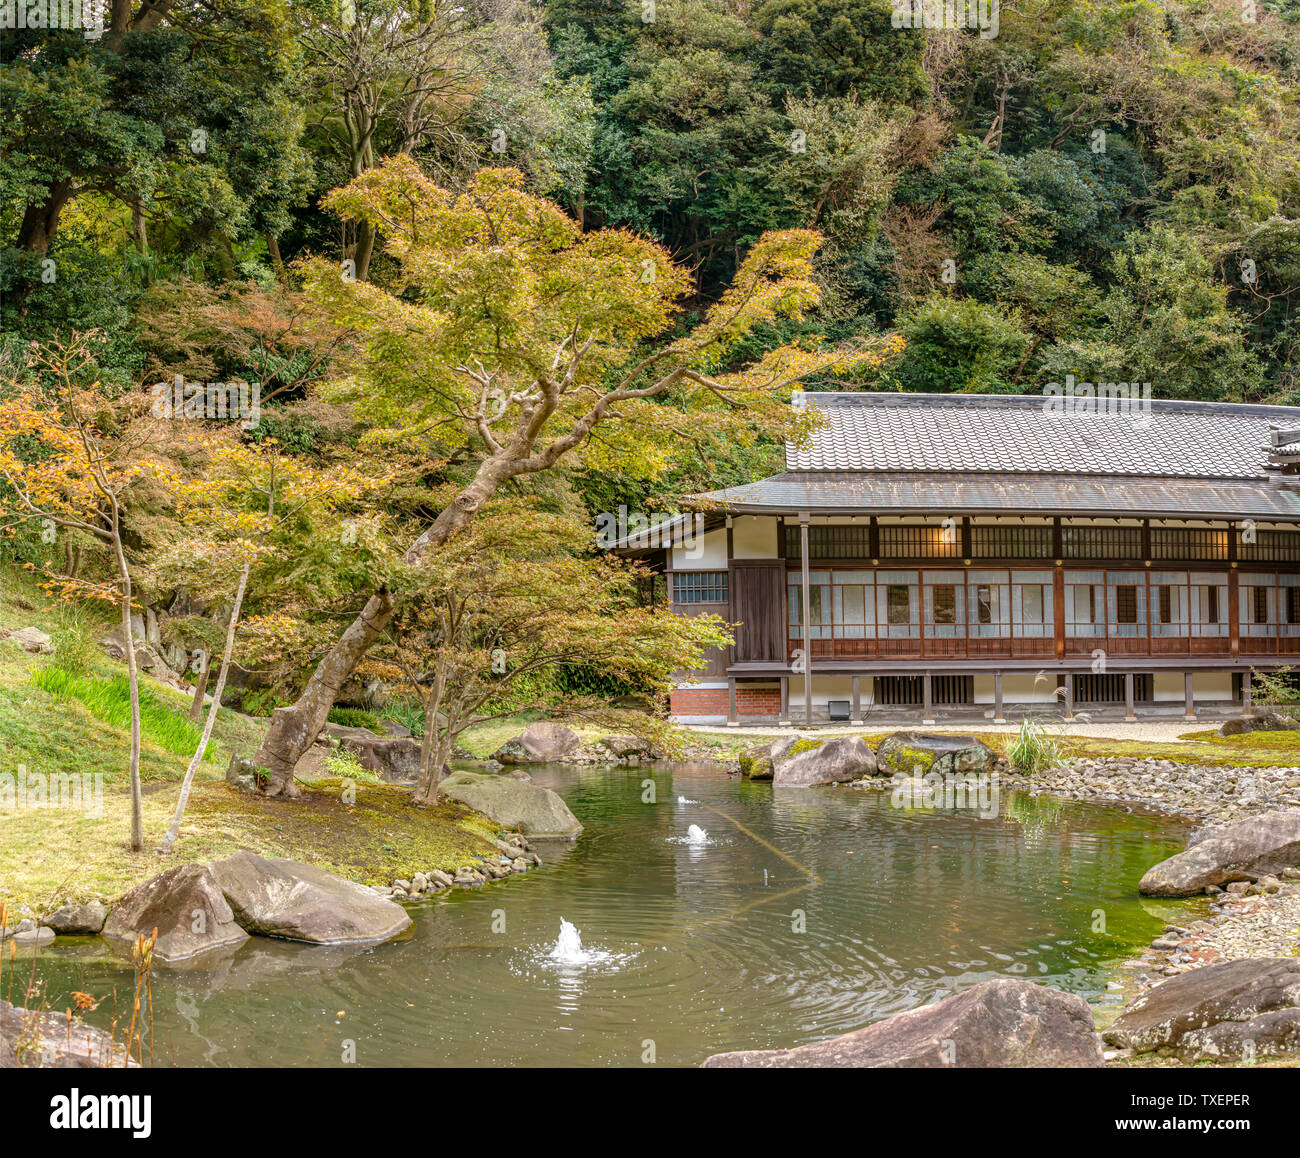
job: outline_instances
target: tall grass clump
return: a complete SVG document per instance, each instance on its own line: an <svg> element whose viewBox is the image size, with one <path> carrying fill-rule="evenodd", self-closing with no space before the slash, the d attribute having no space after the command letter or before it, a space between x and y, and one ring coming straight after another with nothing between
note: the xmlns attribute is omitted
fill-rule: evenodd
<svg viewBox="0 0 1300 1158"><path fill-rule="evenodd" d="M1016 771L1032 776L1059 766L1063 761L1063 752L1057 739L1049 735L1043 725L1033 718L1027 717L1022 721L1016 738L1008 749L1007 755Z"/></svg>
<svg viewBox="0 0 1300 1158"><path fill-rule="evenodd" d="M31 673L30 684L48 693L57 700L75 700L83 704L95 718L125 731L131 727L131 706L129 680L125 677L102 679L76 675L54 663ZM169 707L147 689L141 687L139 695L141 732L167 751L181 755L192 755L202 737L202 729L176 710ZM210 742L204 757L212 750Z"/></svg>

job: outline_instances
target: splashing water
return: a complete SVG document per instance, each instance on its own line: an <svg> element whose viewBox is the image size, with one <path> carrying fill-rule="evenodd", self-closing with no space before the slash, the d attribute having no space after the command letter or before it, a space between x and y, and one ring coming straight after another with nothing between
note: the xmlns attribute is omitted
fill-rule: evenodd
<svg viewBox="0 0 1300 1158"><path fill-rule="evenodd" d="M708 843L708 832L695 824L690 824L687 831L686 842L692 845L704 845Z"/></svg>
<svg viewBox="0 0 1300 1158"><path fill-rule="evenodd" d="M550 954L551 959L565 963L576 964L585 963L589 958L589 952L583 949L579 930L572 923L561 917L560 934Z"/></svg>

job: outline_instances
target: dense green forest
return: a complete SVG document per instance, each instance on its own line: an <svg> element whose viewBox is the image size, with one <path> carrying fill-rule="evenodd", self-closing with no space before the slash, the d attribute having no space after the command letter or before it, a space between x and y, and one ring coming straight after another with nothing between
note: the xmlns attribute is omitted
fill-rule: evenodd
<svg viewBox="0 0 1300 1158"><path fill-rule="evenodd" d="M793 429L772 408L850 349L837 389L1034 393L1066 378L1148 384L1156 398L1300 403L1300 0L1016 0L955 8L997 14L996 27L911 27L885 0L109 0L102 30L3 30L0 222L3 304L0 403L57 384L93 391L94 435L128 453L122 405L172 380L257 384L257 418L219 436L221 457L154 443L152 470L126 469L92 507L125 548L74 525L58 540L19 503L3 551L52 573L66 596L133 568L146 595L212 585L228 600L240 568L212 562L249 534L228 519L196 549L194 478L250 517L287 476L315 498L293 527L262 522L241 643L283 703L366 596L387 625L399 570L453 529L447 511L475 512L497 492L579 520L778 470L780 439ZM551 437L547 454L510 463L491 427L532 406L524 386L581 353L588 359L562 406L519 438ZM4 431L17 475L49 463L62 417L11 405ZM575 418L578 401L672 363L642 394L616 394L614 423ZM75 508L75 476L46 474L43 494ZM558 282L581 307L563 317L547 303ZM351 478L346 496L312 481ZM749 392L747 408L724 400L732 386Z"/></svg>
<svg viewBox="0 0 1300 1158"><path fill-rule="evenodd" d="M1157 397L1295 400L1297 357L1300 5L1293 0L1107 3L1079 0L1004 1L995 39L970 31L894 29L888 0L545 0L285 2L281 0L183 0L135 6L118 1L113 25L97 40L75 32L5 31L2 103L4 327L12 342L98 325L114 336L102 369L124 381L212 362L215 374L264 379L270 367L202 324L217 307L265 294L271 310L293 286L293 261L308 253L355 259L358 275L382 284L393 272L368 230L345 228L320 206L321 195L394 153L410 152L430 175L453 187L484 164L518 166L535 191L557 201L586 228L625 226L659 240L697 273L700 296L717 295L763 230L813 226L827 237L817 265L827 296L809 326L828 336L899 329L908 349L864 386L877 389L1026 392L1065 375L1150 382Z"/></svg>

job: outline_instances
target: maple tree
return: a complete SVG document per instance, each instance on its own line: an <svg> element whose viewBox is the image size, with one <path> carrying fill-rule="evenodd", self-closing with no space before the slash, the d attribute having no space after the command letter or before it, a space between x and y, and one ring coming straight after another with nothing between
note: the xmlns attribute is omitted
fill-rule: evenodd
<svg viewBox="0 0 1300 1158"><path fill-rule="evenodd" d="M395 691L415 691L425 713L415 803L435 803L440 777L459 735L474 725L526 710L613 720L603 698L566 693L558 676L562 668L584 667L636 687L642 696L657 703L666 702L673 672L703 667L705 649L731 645L728 627L715 615L679 616L664 606L644 605L638 597L642 567L609 555L591 556L593 529L570 516L546 513L530 503L496 501L472 523L453 534L422 568L410 567L400 583L402 608L368 666L386 677ZM641 715L636 726L654 730L657 720Z"/></svg>
<svg viewBox="0 0 1300 1158"><path fill-rule="evenodd" d="M8 528L32 522L79 531L108 546L116 569L115 581L105 583L74 576L49 576L46 586L63 599L98 598L113 602L119 607L130 694L131 718L129 773L131 796L131 849L143 849L143 821L140 774L141 735L138 668L132 630L134 579L123 537L127 493L145 476L167 479L173 472L149 450L158 441L154 425L139 410L140 396L112 396L94 379L95 349L104 336L92 331L28 348L26 378L13 384L0 401L0 508Z"/></svg>
<svg viewBox="0 0 1300 1158"><path fill-rule="evenodd" d="M553 469L567 457L654 478L702 425L742 446L761 435L803 439L818 419L788 405L790 391L806 377L879 364L901 347L897 339L861 338L834 349L810 339L769 349L753 361L734 366L744 339L782 319L799 319L820 297L812 266L820 235L808 230L771 231L753 244L730 286L694 325L683 315L694 289L690 275L658 244L620 228L585 232L555 204L526 192L522 173L504 169L482 169L457 193L427 179L413 158L401 154L366 172L328 196L325 203L347 220L363 221L378 232L401 272L391 289L357 280L335 263L314 257L300 264L306 294L325 318L358 334L359 351L338 392L372 425L371 439L406 444L422 438L474 461L473 474L407 548L405 561L418 566L472 519L504 484ZM278 709L254 761L269 772L268 794L293 793L292 768L317 736L340 688L398 611L394 593L383 584L320 662L294 706Z"/></svg>

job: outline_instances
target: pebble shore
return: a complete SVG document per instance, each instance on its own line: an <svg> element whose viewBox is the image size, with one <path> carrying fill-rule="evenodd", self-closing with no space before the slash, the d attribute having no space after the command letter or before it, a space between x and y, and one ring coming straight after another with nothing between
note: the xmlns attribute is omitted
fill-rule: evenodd
<svg viewBox="0 0 1300 1158"><path fill-rule="evenodd" d="M1003 773L1002 782L1036 795L1047 794L1078 800L1137 806L1197 821L1226 823L1263 812L1300 808L1300 767L1243 768L1179 763L1171 760L1115 757L1075 760L1061 767L1032 777Z"/></svg>

